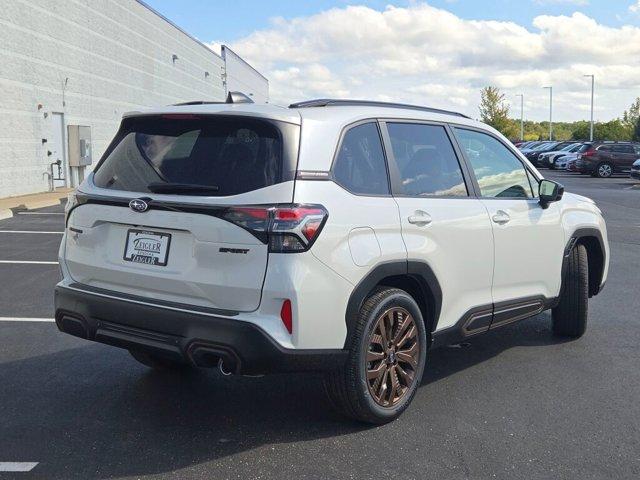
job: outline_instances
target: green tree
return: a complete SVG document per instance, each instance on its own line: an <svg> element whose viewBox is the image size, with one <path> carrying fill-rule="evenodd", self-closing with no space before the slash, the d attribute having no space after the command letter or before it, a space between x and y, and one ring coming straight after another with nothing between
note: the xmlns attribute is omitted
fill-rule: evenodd
<svg viewBox="0 0 640 480"><path fill-rule="evenodd" d="M632 131L624 121L620 119L616 119L608 122L596 122L594 125L594 140L630 141L632 136ZM589 138L589 122L577 122L572 134L572 138L576 140L583 140Z"/></svg>
<svg viewBox="0 0 640 480"><path fill-rule="evenodd" d="M637 125L640 120L640 97L638 97L631 105L628 110L624 111L622 119L622 123L628 131L629 140L636 138L636 134L635 130Z"/></svg>
<svg viewBox="0 0 640 480"><path fill-rule="evenodd" d="M575 123L572 131L571 138L574 140L588 140L590 137L590 122L584 121L580 121ZM595 125L594 126L594 138L595 136Z"/></svg>
<svg viewBox="0 0 640 480"><path fill-rule="evenodd" d="M516 138L518 135L518 128L513 121L509 117L509 106L504 102L505 96L497 87L487 86L481 90L481 102L479 108L481 118L483 122L491 126L500 132L508 138Z"/></svg>
<svg viewBox="0 0 640 480"><path fill-rule="evenodd" d="M629 110L624 111L622 119L623 123L628 126L632 129L636 126L637 123L640 118L640 96L630 105Z"/></svg>
<svg viewBox="0 0 640 480"><path fill-rule="evenodd" d="M635 141L640 141L640 118L638 118L638 120L636 122L632 139Z"/></svg>

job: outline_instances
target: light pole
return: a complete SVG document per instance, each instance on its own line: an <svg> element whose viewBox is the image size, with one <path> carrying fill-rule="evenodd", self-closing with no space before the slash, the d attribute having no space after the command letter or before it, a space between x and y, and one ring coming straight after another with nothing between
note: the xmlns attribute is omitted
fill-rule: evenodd
<svg viewBox="0 0 640 480"><path fill-rule="evenodd" d="M552 101L553 97L552 93L553 91L553 87L551 86L542 87L545 89L549 89L549 136L549 140L552 140Z"/></svg>
<svg viewBox="0 0 640 480"><path fill-rule="evenodd" d="M595 78L594 74L586 74L588 75L584 75L584 77L591 77L591 109L590 130L590 141L593 141L594 127L594 88Z"/></svg>
<svg viewBox="0 0 640 480"><path fill-rule="evenodd" d="M517 94L516 97L520 97L521 101L521 108L520 129L520 140L524 142L524 128L523 119L524 117L523 112L524 98L524 94Z"/></svg>

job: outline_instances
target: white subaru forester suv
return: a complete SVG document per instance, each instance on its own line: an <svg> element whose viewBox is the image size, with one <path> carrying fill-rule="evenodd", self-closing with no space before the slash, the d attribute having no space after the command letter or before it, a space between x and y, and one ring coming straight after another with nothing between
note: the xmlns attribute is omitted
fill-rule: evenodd
<svg viewBox="0 0 640 480"><path fill-rule="evenodd" d="M62 279L55 289L56 323L62 332L129 350L135 359L153 368L219 367L223 373L248 374L305 371L323 372L326 390L333 404L346 415L372 424L396 419L407 407L419 387L429 352L551 309L555 334L579 338L586 330L588 298L600 292L607 277L609 253L605 223L593 200L564 192L562 186L546 179L498 132L461 114L429 108L367 101L319 100L292 104L288 108L255 104L235 91L224 103L197 102L126 114L117 134L97 166L67 203L66 230L59 253Z"/></svg>

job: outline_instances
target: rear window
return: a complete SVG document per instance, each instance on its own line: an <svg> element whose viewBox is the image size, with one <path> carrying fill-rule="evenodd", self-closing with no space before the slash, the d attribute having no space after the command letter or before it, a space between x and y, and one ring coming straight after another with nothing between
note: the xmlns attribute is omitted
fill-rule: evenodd
<svg viewBox="0 0 640 480"><path fill-rule="evenodd" d="M593 146L590 144L582 144L577 151L578 153L582 153L585 152L591 148Z"/></svg>
<svg viewBox="0 0 640 480"><path fill-rule="evenodd" d="M94 182L98 187L128 191L191 195L224 196L241 194L294 179L299 127L288 123L243 117L178 115L166 115L150 117L135 117L124 120L120 130L96 169Z"/></svg>

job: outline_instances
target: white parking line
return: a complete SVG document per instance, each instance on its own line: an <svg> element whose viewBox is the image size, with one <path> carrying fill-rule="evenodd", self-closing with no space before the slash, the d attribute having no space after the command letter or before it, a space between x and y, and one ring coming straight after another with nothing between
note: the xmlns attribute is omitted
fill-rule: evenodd
<svg viewBox="0 0 640 480"><path fill-rule="evenodd" d="M18 215L64 215L64 213L62 212L17 212Z"/></svg>
<svg viewBox="0 0 640 480"><path fill-rule="evenodd" d="M29 472L40 462L0 462L0 472Z"/></svg>
<svg viewBox="0 0 640 480"><path fill-rule="evenodd" d="M26 234L57 234L61 235L65 233L63 232L51 231L40 231L20 230L0 230L0 233L5 233Z"/></svg>
<svg viewBox="0 0 640 480"><path fill-rule="evenodd" d="M0 264L32 264L53 265L58 265L58 261L33 261L11 260L0 260Z"/></svg>
<svg viewBox="0 0 640 480"><path fill-rule="evenodd" d="M0 317L0 322L55 322L55 319L51 318L24 317Z"/></svg>

